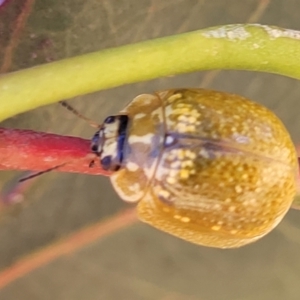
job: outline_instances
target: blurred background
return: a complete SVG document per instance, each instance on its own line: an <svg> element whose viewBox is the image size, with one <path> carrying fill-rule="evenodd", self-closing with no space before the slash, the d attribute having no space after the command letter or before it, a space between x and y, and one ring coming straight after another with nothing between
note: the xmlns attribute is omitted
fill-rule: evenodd
<svg viewBox="0 0 300 300"><path fill-rule="evenodd" d="M24 187L24 202L0 217L0 286L16 268L21 257L28 264L20 277L7 284L2 284L0 299L11 300L81 299L130 300L209 300L230 299L251 300L300 299L300 263L298 257L300 246L300 211L290 211L281 224L268 236L253 244L236 250L218 250L193 245L161 232L137 221L131 211L133 207L122 202L113 190L108 179L96 176L50 172L33 180ZM129 0L125 1L109 0L9 0L0 2L0 71L3 73L97 50L222 24L239 23L260 23L300 30L300 8L298 0L213 0ZM158 79L148 82L129 85L76 98L69 102L83 114L100 123L104 117L117 112L137 94L175 87L203 87L236 93L266 105L280 117L290 132L295 143L300 143L300 120L298 114L300 107L300 83L296 80L270 74L236 71L212 71ZM0 124L1 127L29 129L90 138L95 130L57 104L19 115ZM0 173L1 198L8 197L16 185L16 181L23 173L12 171ZM55 245L65 245L75 233L75 237L65 254L51 260L51 251L55 251ZM32 259L39 256L51 244L45 264L42 259L32 268ZM118 225L116 230L106 229L107 220ZM91 237L94 227L100 230L96 238ZM79 239L78 232L88 226L93 226L81 234ZM33 256L27 256L33 252L38 253Z"/></svg>

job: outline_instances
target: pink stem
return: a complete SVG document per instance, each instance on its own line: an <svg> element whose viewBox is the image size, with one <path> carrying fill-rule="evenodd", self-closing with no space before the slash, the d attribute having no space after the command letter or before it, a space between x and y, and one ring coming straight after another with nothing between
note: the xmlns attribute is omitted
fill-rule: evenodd
<svg viewBox="0 0 300 300"><path fill-rule="evenodd" d="M90 141L81 138L51 134L26 130L0 128L0 170L24 170L43 171L61 165L56 171L82 173L96 175L103 175L107 176L111 173L103 170L97 161L97 157L90 151ZM90 162L95 158L95 167L89 167Z"/></svg>

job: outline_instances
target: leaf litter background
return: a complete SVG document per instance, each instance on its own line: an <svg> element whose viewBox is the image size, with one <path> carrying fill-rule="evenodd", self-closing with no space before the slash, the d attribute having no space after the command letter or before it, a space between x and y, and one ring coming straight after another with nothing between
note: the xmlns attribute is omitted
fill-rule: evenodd
<svg viewBox="0 0 300 300"><path fill-rule="evenodd" d="M292 210L278 228L262 240L244 248L226 251L195 246L158 231L135 220L131 211L122 215L122 211L132 208L122 202L112 189L107 178L75 174L52 173L43 175L31 182L25 190L25 202L0 218L0 269L13 268L19 259L60 239L63 244L68 236L91 224L100 227L106 235L80 247L81 241L77 238L67 255L61 256L17 279L0 290L0 299L106 299L158 299L167 300L270 299L300 299L300 264L299 260L300 236L299 212ZM126 1L108 0L8 0L0 9L0 69L2 73L20 69L51 61L102 49L221 24L254 22L280 26L300 30L299 3L295 0L227 0L184 0L163 1L131 0ZM105 116L115 113L137 94L174 87L206 87L240 94L264 104L276 112L286 125L296 143L300 141L299 101L300 85L298 81L276 75L233 71L197 73L165 78L121 87L77 98L71 101L72 105L94 120L101 122ZM2 123L1 126L37 130L89 138L93 133L93 129L57 104L45 107L17 116ZM5 199L21 172L0 172L0 188ZM102 223L108 218L113 218L113 223L122 228L110 232ZM83 235L86 239L92 231L87 230ZM6 273L0 275L0 285ZM112 217L120 211L121 217Z"/></svg>

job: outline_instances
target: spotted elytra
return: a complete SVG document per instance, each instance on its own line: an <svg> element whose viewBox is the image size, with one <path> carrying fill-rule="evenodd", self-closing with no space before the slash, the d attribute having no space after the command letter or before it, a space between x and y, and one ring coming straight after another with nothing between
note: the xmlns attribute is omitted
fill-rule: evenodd
<svg viewBox="0 0 300 300"><path fill-rule="evenodd" d="M141 220L159 229L196 244L220 248L232 248L241 246L257 240L269 232L279 223L290 207L296 192L297 155L289 135L280 120L266 108L240 96L201 89L175 89L137 96L119 115L108 117L94 137L92 143L92 151L98 155L103 169L112 170L111 181L116 191L123 200L130 202L138 202L138 215Z"/></svg>

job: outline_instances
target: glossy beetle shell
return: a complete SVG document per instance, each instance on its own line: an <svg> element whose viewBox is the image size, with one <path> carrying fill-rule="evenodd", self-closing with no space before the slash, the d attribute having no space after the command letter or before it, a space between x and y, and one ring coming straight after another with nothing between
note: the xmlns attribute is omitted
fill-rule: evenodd
<svg viewBox="0 0 300 300"><path fill-rule="evenodd" d="M225 248L238 247L257 240L269 232L280 222L292 203L296 187L297 157L294 147L289 135L280 120L271 112L262 106L236 95L200 89L179 89L163 91L152 95L139 95L121 113L129 116L129 120L120 169L110 177L114 188L125 201L139 201L138 208L139 218L157 228L194 243L212 247Z"/></svg>

